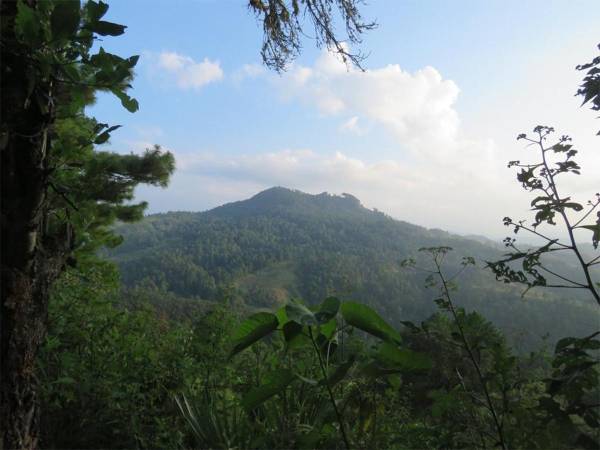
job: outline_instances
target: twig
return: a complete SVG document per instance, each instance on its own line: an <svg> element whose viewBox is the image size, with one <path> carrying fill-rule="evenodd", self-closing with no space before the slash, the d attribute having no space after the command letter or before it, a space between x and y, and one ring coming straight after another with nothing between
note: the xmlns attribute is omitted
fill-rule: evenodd
<svg viewBox="0 0 600 450"><path fill-rule="evenodd" d="M498 435L500 445L502 449L507 450L507 445L505 441L502 424L500 422L494 406L482 372L466 336L455 309L451 298L449 288L446 280L441 270L440 261L439 262L436 256L433 260L436 266L438 275L442 283L444 296L448 299L449 308L456 324L468 355L475 369L481 385L483 389L488 408L492 416Z"/></svg>
<svg viewBox="0 0 600 450"><path fill-rule="evenodd" d="M74 210L79 212L79 210L75 204L66 196L66 193L57 188L52 182L48 182L50 187L54 190L54 192L61 196Z"/></svg>

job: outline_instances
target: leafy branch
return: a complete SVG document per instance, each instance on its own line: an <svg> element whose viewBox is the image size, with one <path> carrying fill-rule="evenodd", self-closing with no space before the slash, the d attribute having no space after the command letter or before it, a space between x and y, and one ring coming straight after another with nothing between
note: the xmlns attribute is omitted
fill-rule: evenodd
<svg viewBox="0 0 600 450"><path fill-rule="evenodd" d="M581 168L573 159L579 153L573 147L570 137L563 135L554 144L548 145L547 140L555 130L551 127L537 126L533 131L534 135L520 134L517 139L526 141L532 146L538 149L541 161L534 163L521 163L521 161L510 161L507 166L520 168L517 179L525 190L537 195L531 202L531 207L535 214L533 224L527 225L525 221L515 221L509 217L504 217L504 225L512 228L514 235L523 230L542 239L547 243L537 248L522 250L517 247L515 238L507 237L503 242L510 251L500 260L486 263L497 279L509 283L519 283L528 286L523 295L530 289L537 286L564 288L587 289L600 306L600 295L592 279L590 267L596 263L598 257L585 261L575 237L575 230L586 230L592 232L592 245L597 250L600 239L600 212L596 212L597 220L593 223L589 223L589 218L600 204L600 194L595 194L595 199L588 201L586 207L574 201L569 196L561 197L556 179L563 174L572 174L579 175ZM560 250L572 251L582 269L585 282L576 281L549 268L542 260L542 256ZM542 224L556 226L557 217L561 220L567 232L569 244L564 244L557 238L551 238L537 229ZM546 278L547 273L557 279L557 283L548 282ZM580 213L581 217L573 221L568 215ZM513 264L519 260L523 270L515 269Z"/></svg>

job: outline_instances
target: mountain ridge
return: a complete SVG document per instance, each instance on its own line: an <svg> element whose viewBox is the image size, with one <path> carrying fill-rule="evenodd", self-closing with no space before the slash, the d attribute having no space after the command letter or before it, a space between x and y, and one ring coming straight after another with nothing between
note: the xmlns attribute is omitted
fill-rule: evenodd
<svg viewBox="0 0 600 450"><path fill-rule="evenodd" d="M483 240L472 239L437 229L430 229L395 219L381 212L365 208L353 195L311 194L280 187L264 190L248 199L229 203L207 211L194 213L166 213L149 216L140 223L119 226L117 230L125 236L125 243L110 253L111 257L120 266L125 286L152 286L182 297L219 302L226 294L249 306L273 309L292 297L299 297L313 304L330 295L359 299L375 307L394 322L405 320L422 320L435 311L435 292L424 289L425 273L403 271L399 264L402 259L414 256L424 268L429 262L419 251L420 247L449 246L458 250L448 255L446 269L450 275L460 270L461 256L475 256L481 263L499 258L502 249ZM521 332L545 331L548 319L557 335L579 334L591 327L578 325L589 319L591 310L584 301L568 299L547 290L532 291L530 298L537 301L522 302L518 287L498 284L491 273L478 268L466 273L459 282L461 287L458 303L481 312L505 329L517 325Z"/></svg>

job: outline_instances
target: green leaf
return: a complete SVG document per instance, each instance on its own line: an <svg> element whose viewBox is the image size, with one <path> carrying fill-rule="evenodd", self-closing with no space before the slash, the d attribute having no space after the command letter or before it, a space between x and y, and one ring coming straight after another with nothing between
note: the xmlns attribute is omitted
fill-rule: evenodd
<svg viewBox="0 0 600 450"><path fill-rule="evenodd" d="M136 66L138 61L139 61L140 55L133 55L125 60L126 66L130 69Z"/></svg>
<svg viewBox="0 0 600 450"><path fill-rule="evenodd" d="M407 349L401 349L392 344L385 342L380 346L375 358L387 368L414 370L426 370L432 367L431 359L426 354L417 352Z"/></svg>
<svg viewBox="0 0 600 450"><path fill-rule="evenodd" d="M41 22L39 17L35 10L31 8L21 0L19 0L17 4L17 13L15 19L15 33L22 42L32 47L41 44L41 28L40 26Z"/></svg>
<svg viewBox="0 0 600 450"><path fill-rule="evenodd" d="M70 38L77 30L79 26L80 16L80 9L81 5L79 0L71 0L67 1L57 1L51 15L51 25L52 39L55 40Z"/></svg>
<svg viewBox="0 0 600 450"><path fill-rule="evenodd" d="M283 325L282 329L285 341L287 342L291 341L295 338L302 333L303 326L295 321L289 321Z"/></svg>
<svg viewBox="0 0 600 450"><path fill-rule="evenodd" d="M273 314L265 312L261 312L253 315L244 320L233 334L232 338L234 346L230 353L230 358L272 332L277 329L278 323L277 317Z"/></svg>
<svg viewBox="0 0 600 450"><path fill-rule="evenodd" d="M121 127L121 125L117 125L109 128L105 131L97 136L94 141L94 144L99 145L105 143L110 137L110 133L115 130Z"/></svg>
<svg viewBox="0 0 600 450"><path fill-rule="evenodd" d="M286 313L289 319L303 325L317 325L317 320L313 312L309 310L306 306L301 303L296 301L292 301L286 305Z"/></svg>
<svg viewBox="0 0 600 450"><path fill-rule="evenodd" d="M569 208L574 210L577 211L577 212L582 210L583 208L584 207L580 204L575 202L565 202L567 203L562 203L560 206L564 208Z"/></svg>
<svg viewBox="0 0 600 450"><path fill-rule="evenodd" d="M138 101L132 98L124 92L117 89L112 89L113 94L119 98L123 107L132 113L138 111L139 107Z"/></svg>
<svg viewBox="0 0 600 450"><path fill-rule="evenodd" d="M598 248L598 244L600 241L600 224L597 224L593 225L583 225L576 227L579 228L583 228L592 231L593 235L592 236L592 241L594 248Z"/></svg>
<svg viewBox="0 0 600 450"><path fill-rule="evenodd" d="M383 340L397 343L401 343L402 339L399 333L382 319L374 310L367 306L356 302L344 302L341 306L341 314L348 324Z"/></svg>
<svg viewBox="0 0 600 450"><path fill-rule="evenodd" d="M275 395L285 390L285 388L297 377L290 370L284 369L280 369L270 374L266 383L249 391L241 400L242 407L249 413L264 402Z"/></svg>
<svg viewBox="0 0 600 450"><path fill-rule="evenodd" d="M337 322L335 318L333 318L328 322L320 326L320 332L325 338L328 342L334 336L337 326Z"/></svg>
<svg viewBox="0 0 600 450"><path fill-rule="evenodd" d="M319 310L315 314L316 319L319 324L323 324L331 320L338 313L340 302L337 298L333 297L327 297L322 303Z"/></svg>
<svg viewBox="0 0 600 450"><path fill-rule="evenodd" d="M307 337L302 334L303 326L295 321L290 321L283 325L283 333L287 348L289 349L301 347L301 346L311 344Z"/></svg>
<svg viewBox="0 0 600 450"><path fill-rule="evenodd" d="M285 324L289 321L285 308L285 306L283 306L276 311L275 314L278 320L279 325L278 328L282 329Z"/></svg>
<svg viewBox="0 0 600 450"><path fill-rule="evenodd" d="M105 51L103 47L100 47L97 53L91 56L89 60L90 64L94 66L102 69L107 71L111 71L114 67L116 65L122 64L125 60L117 55L115 55Z"/></svg>
<svg viewBox="0 0 600 450"><path fill-rule="evenodd" d="M95 134L97 134L104 129L109 127L110 126L106 123L103 123L99 122L95 124L93 130Z"/></svg>
<svg viewBox="0 0 600 450"><path fill-rule="evenodd" d="M114 36L118 36L124 33L127 27L123 25L113 23L105 21L98 21L90 24L89 28L94 32L102 36L108 36L106 35Z"/></svg>
<svg viewBox="0 0 600 450"><path fill-rule="evenodd" d="M88 0L85 5L85 9L87 17L90 22L96 22L105 15L109 7L107 3L101 2L103 1L96 2L92 0Z"/></svg>
<svg viewBox="0 0 600 450"><path fill-rule="evenodd" d="M336 367L332 374L327 378L327 384L331 387L335 386L338 383L345 377L350 369L353 365L356 359L356 355L351 355L348 361ZM320 384L324 384L322 381Z"/></svg>

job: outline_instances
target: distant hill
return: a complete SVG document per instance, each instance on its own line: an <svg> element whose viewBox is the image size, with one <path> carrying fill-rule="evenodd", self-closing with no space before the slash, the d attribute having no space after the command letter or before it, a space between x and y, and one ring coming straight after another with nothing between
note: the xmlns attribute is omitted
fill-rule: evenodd
<svg viewBox="0 0 600 450"><path fill-rule="evenodd" d="M427 266L427 261L417 250L422 247L449 246L455 249L445 261L447 273L452 274L459 270L462 256L474 256L483 267L483 261L498 259L502 250L501 246L482 237L470 238L413 225L363 207L357 198L349 194L336 196L325 193L313 195L276 186L246 200L227 204L202 213L178 212L150 215L140 223L117 227L126 241L109 255L120 267L124 286L147 286L189 299L219 301L228 296L251 307L274 308L294 296L313 304L329 295L358 299L372 305L393 322L423 320L435 311L436 291L423 288L426 274L400 268L400 261L410 256L417 257L420 266ZM520 297L521 288L497 283L491 273L480 268L467 271L458 279L459 289L455 294L458 304L478 311L501 327L517 343L531 348L547 332L554 338L566 335L581 335L595 331L598 326L596 306L591 299L567 297L562 293L539 290L529 293L525 300ZM569 261L556 260L562 271L577 273L576 266Z"/></svg>

